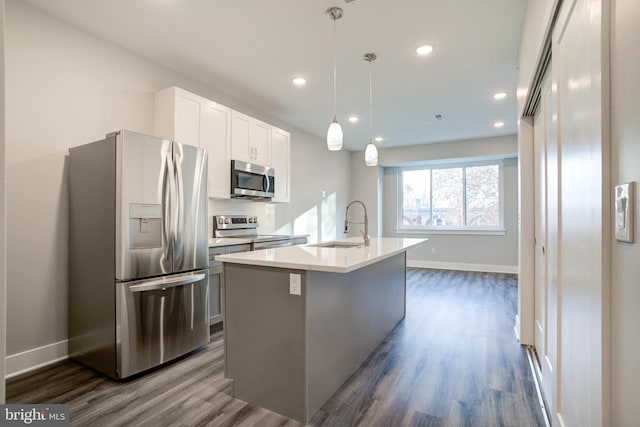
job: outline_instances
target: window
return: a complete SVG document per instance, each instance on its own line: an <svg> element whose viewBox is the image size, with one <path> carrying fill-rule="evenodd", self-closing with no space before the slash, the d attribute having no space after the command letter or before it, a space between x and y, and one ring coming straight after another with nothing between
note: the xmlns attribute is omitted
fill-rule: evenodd
<svg viewBox="0 0 640 427"><path fill-rule="evenodd" d="M502 230L503 226L501 179L502 175L502 163L496 161L489 163L476 163L405 168L399 169L399 192L400 198L398 228L414 230Z"/></svg>

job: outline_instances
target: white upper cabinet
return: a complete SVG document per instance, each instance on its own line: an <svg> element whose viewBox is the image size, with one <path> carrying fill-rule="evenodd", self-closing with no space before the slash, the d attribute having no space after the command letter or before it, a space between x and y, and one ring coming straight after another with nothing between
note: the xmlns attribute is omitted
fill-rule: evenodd
<svg viewBox="0 0 640 427"><path fill-rule="evenodd" d="M249 116L177 87L170 87L155 93L155 135L167 139L204 148L208 151L208 197L230 199L231 175L231 159L274 167L276 186L273 202L289 203L290 199L289 173L290 169L290 133L282 130Z"/></svg>
<svg viewBox="0 0 640 427"><path fill-rule="evenodd" d="M254 118L239 112L233 110L232 115L232 153L231 155L233 160L240 160L251 163L255 163L267 166L271 166L271 126Z"/></svg>
<svg viewBox="0 0 640 427"><path fill-rule="evenodd" d="M155 130L156 136L187 144L201 147L206 149L208 153L208 196L215 198L230 198L231 124L232 110L229 108L174 86L155 93Z"/></svg>
<svg viewBox="0 0 640 427"><path fill-rule="evenodd" d="M272 202L288 203L290 199L290 133L272 126L271 131L271 165L274 169L275 173L275 193Z"/></svg>

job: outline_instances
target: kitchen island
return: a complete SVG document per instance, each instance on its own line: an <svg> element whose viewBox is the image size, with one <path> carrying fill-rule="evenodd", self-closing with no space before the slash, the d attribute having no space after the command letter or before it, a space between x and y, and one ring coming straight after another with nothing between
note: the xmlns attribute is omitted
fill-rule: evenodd
<svg viewBox="0 0 640 427"><path fill-rule="evenodd" d="M362 363L375 348L405 316L405 290L406 250L427 240L424 239L371 238L370 246L364 246L360 237L338 241L328 246L310 245L296 246L217 256L216 260L224 262L226 284L224 328L225 336L225 376L233 380L233 393L235 397L306 423L313 415Z"/></svg>

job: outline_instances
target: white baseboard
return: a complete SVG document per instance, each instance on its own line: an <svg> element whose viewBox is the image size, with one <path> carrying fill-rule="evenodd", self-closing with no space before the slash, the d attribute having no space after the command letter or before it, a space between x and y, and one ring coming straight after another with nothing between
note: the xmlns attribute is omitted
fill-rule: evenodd
<svg viewBox="0 0 640 427"><path fill-rule="evenodd" d="M10 378L51 364L68 358L68 340L58 342L5 357L5 378Z"/></svg>
<svg viewBox="0 0 640 427"><path fill-rule="evenodd" d="M411 267L440 269L466 271L503 273L516 274L518 273L518 266L500 265L479 264L463 263L457 263L419 260L407 260L407 266Z"/></svg>

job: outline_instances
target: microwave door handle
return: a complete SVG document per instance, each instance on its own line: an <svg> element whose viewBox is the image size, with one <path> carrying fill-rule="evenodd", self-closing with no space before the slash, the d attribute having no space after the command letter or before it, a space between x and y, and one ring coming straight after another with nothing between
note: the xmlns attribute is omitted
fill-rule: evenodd
<svg viewBox="0 0 640 427"><path fill-rule="evenodd" d="M270 182L269 178L267 174L266 173L263 177L263 191L267 193L269 193L270 186Z"/></svg>

